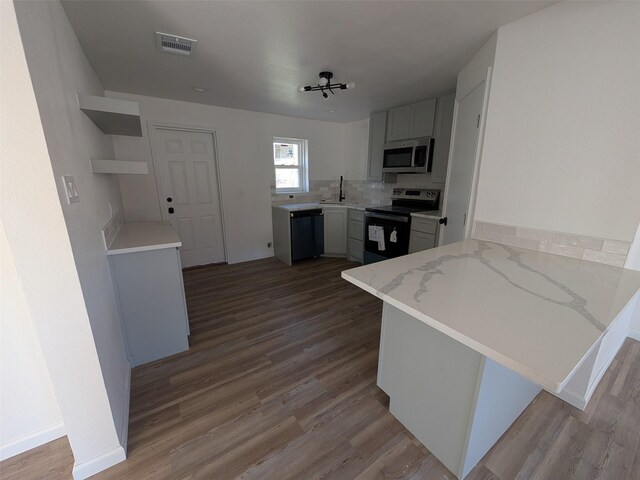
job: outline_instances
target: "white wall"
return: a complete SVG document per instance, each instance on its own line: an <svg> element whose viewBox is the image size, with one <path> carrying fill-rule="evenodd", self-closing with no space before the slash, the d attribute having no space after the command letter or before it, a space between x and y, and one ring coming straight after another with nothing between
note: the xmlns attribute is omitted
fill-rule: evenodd
<svg viewBox="0 0 640 480"><path fill-rule="evenodd" d="M100 93L100 85L82 52L59 2L0 2L2 27L0 44L3 48L1 59L2 171L0 182L2 197L2 220L29 310L51 378L75 459L74 476L81 478L125 457L118 435L126 403L125 384L128 371L107 262L100 241L100 225L107 217L107 200L119 207L118 180L88 174L90 156L111 154L110 140L102 136L75 106L75 92ZM70 206L61 202L59 177L62 173L76 175L81 202Z"/></svg>
<svg viewBox="0 0 640 480"><path fill-rule="evenodd" d="M161 216L147 127L147 123L160 123L202 127L215 130L218 143L217 148L227 235L228 259L231 263L272 256L274 251L266 246L272 239L270 186L275 183L272 162L272 140L274 136L309 139L309 176L311 180L335 179L342 175L352 180L365 178L368 134L368 120L345 124L326 122L262 113L107 91L108 96L136 101L139 105L144 129L143 138L113 137L116 158L143 161L149 164L149 175L119 176L126 221L161 221Z"/></svg>
<svg viewBox="0 0 640 480"><path fill-rule="evenodd" d="M640 219L640 143L637 138L640 127L640 98L638 94L640 29L640 3L562 2L499 28L478 192L476 220L559 231L632 242Z"/></svg>
<svg viewBox="0 0 640 480"><path fill-rule="evenodd" d="M0 436L0 460L4 459L64 435L64 426L50 378L16 270L2 222L0 220L0 417L1 421Z"/></svg>

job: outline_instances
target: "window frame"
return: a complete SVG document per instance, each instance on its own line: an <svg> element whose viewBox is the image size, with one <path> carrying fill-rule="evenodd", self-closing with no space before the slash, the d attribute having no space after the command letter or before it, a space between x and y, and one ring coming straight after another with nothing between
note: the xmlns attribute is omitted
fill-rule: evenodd
<svg viewBox="0 0 640 480"><path fill-rule="evenodd" d="M275 185L276 194L309 193L308 168L308 140L288 137L273 137L272 146L272 161L275 182L277 169L289 169L298 171L299 183L299 188L278 188L277 183ZM299 153L299 165L293 165L289 166L283 165L275 165L275 143L292 144L297 144Z"/></svg>

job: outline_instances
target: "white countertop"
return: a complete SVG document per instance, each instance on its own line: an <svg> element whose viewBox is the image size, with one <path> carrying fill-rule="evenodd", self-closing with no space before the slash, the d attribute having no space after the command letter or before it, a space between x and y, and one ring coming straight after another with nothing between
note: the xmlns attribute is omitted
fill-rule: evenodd
<svg viewBox="0 0 640 480"><path fill-rule="evenodd" d="M171 225L153 222L133 222L123 224L107 251L107 255L111 255L140 252L168 248L176 248L182 245L181 240Z"/></svg>
<svg viewBox="0 0 640 480"><path fill-rule="evenodd" d="M442 211L426 211L424 212L419 212L411 213L411 217L415 217L433 219L440 219L442 215Z"/></svg>
<svg viewBox="0 0 640 480"><path fill-rule="evenodd" d="M562 390L574 370L632 297L640 290L640 272L591 262L488 242L470 239L460 242L345 271L341 275L345 279L480 353L513 370L549 390L557 392Z"/></svg>
<svg viewBox="0 0 640 480"><path fill-rule="evenodd" d="M361 210L366 210L364 209L374 206L369 204L361 204L344 202L342 203L329 203L320 202L316 203L306 203L290 204L274 205L274 207L279 208L290 211L296 211L312 209L317 208L349 208Z"/></svg>

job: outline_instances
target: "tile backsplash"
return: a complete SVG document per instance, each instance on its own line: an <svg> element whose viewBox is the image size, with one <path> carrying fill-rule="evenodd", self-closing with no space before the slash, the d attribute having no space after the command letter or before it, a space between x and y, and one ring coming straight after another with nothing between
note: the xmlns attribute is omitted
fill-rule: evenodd
<svg viewBox="0 0 640 480"><path fill-rule="evenodd" d="M602 238L584 236L566 233L476 221L474 225L473 237L482 240L492 241L529 249L551 253L559 255L582 259L620 267L624 266L631 242L620 241Z"/></svg>
<svg viewBox="0 0 640 480"><path fill-rule="evenodd" d="M350 203L365 203L375 205L389 204L391 201L391 195L394 185L380 182L373 182L358 180L344 180L343 185L343 192L346 197L345 202ZM297 194L292 194L293 198L289 198L289 194L277 194L275 185L271 184L271 199L272 205L278 205L294 203L319 202L323 200L337 200L339 193L339 179L334 180L309 180L309 192Z"/></svg>

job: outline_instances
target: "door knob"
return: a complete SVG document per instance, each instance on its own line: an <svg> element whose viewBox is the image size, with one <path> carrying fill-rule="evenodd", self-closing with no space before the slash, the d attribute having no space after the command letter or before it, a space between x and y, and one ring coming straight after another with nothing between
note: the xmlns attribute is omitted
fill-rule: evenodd
<svg viewBox="0 0 640 480"><path fill-rule="evenodd" d="M448 221L448 217L443 217L445 218L440 218L439 220L439 224L444 225L446 226Z"/></svg>
<svg viewBox="0 0 640 480"><path fill-rule="evenodd" d="M175 213L174 212L174 208L173 207L169 207L168 209L168 213L171 214Z"/></svg>
<svg viewBox="0 0 640 480"><path fill-rule="evenodd" d="M167 197L166 201L170 203L173 200L172 197Z"/></svg>

